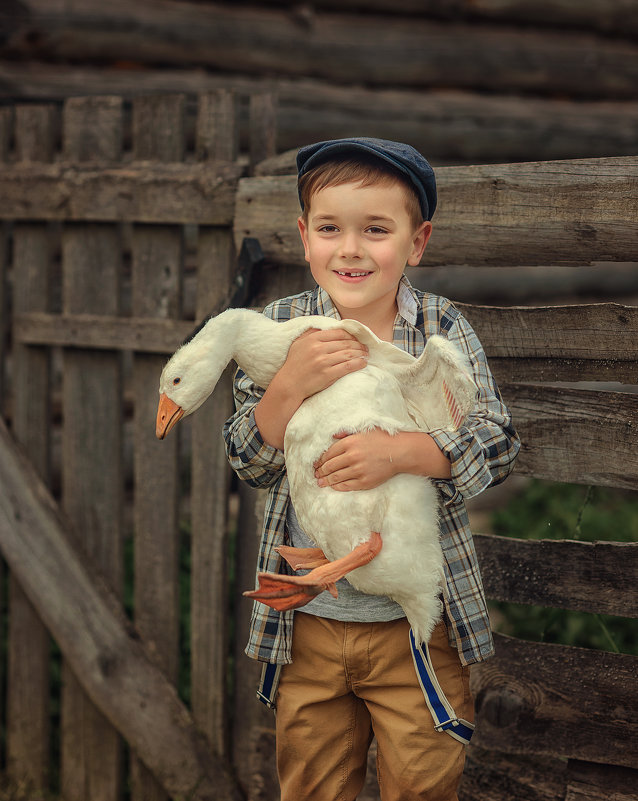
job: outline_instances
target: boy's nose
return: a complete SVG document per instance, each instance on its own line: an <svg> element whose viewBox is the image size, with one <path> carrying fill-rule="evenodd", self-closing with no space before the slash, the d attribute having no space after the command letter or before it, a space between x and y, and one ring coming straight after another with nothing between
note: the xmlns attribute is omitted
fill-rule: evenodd
<svg viewBox="0 0 638 801"><path fill-rule="evenodd" d="M345 258L357 258L362 256L362 251L360 239L357 234L353 232L354 233L347 233L342 237L340 251L340 255Z"/></svg>

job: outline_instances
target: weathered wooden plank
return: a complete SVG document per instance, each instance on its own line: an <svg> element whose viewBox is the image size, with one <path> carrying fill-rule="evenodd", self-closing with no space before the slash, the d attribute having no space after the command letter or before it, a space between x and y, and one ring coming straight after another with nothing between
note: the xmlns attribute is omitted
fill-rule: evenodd
<svg viewBox="0 0 638 801"><path fill-rule="evenodd" d="M170 680L177 683L179 671L179 434L166 443L159 443L155 437L153 424L157 408L157 384L164 360L157 356L135 353L133 369L135 418L134 439L135 488L134 509L135 531L135 575L134 612L136 625L146 641L152 644L158 664ZM179 226L135 225L132 234L132 311L138 317L179 317L181 311L183 260L183 231ZM158 161L180 161L183 155L183 96L169 96L136 98L133 105L133 148L135 157ZM136 801L163 801L166 797L164 790L139 759L131 762L132 798Z"/></svg>
<svg viewBox="0 0 638 801"><path fill-rule="evenodd" d="M638 584L638 543L588 542L545 540L522 540L485 534L474 535L483 581L488 597L498 600L555 607L589 612L638 618L638 595L635 588Z"/></svg>
<svg viewBox="0 0 638 801"><path fill-rule="evenodd" d="M271 93L253 94L250 99L249 127L250 125L249 141L250 145L249 150L250 162L252 169L258 163L275 155L277 151L276 143L277 135L276 121L277 105L275 98Z"/></svg>
<svg viewBox="0 0 638 801"><path fill-rule="evenodd" d="M638 770L634 769L591 763L575 760L569 760L567 767L567 790L564 801L634 801L638 784Z"/></svg>
<svg viewBox="0 0 638 801"><path fill-rule="evenodd" d="M266 491L253 489L241 481L238 489L240 503L236 539L235 616L235 685L237 689L234 696L233 715L232 759L237 778L247 798L276 798L278 789L275 756L275 723L272 711L255 699L262 667L260 663L247 657L244 651L248 639L252 606L241 594L245 589L254 587L259 545L259 538L263 519Z"/></svg>
<svg viewBox="0 0 638 801"><path fill-rule="evenodd" d="M571 161L441 168L436 171L439 201L434 220L434 232L424 255L422 265L492 265L587 264L603 261L634 261L636 244L635 220L638 216L638 160L633 157L614 159L587 159ZM303 255L296 225L299 209L294 176L244 178L239 183L234 224L236 243L246 236L258 238L267 258L277 264L304 264Z"/></svg>
<svg viewBox="0 0 638 801"><path fill-rule="evenodd" d="M638 307L610 303L539 307L493 307L456 304L468 319L491 357L587 359L638 360Z"/></svg>
<svg viewBox="0 0 638 801"><path fill-rule="evenodd" d="M172 797L191 798L195 801L240 801L240 795L226 765L206 748L187 708L179 700L173 686L151 658L137 631L126 617L118 601L90 560L80 554L72 542L78 536L71 534L54 501L0 421L0 546L6 560L92 699L125 737L139 756L152 770Z"/></svg>
<svg viewBox="0 0 638 801"><path fill-rule="evenodd" d="M459 790L459 801L511 801L521 799L528 801L564 801L566 778L566 761L544 757L531 757L527 755L518 755L512 756L480 748L473 743L468 749L465 767Z"/></svg>
<svg viewBox="0 0 638 801"><path fill-rule="evenodd" d="M7 673L7 771L12 780L39 788L47 787L50 773L50 752L49 677L50 637L15 576L9 576L8 664ZM13 431L44 483L50 482L50 353L46 347L29 347L14 341L12 345L13 371ZM14 225L13 236L13 313L49 310L49 277L52 259L50 233L44 224ZM52 157L56 112L51 106L17 107L15 123L15 145L17 158L31 161Z"/></svg>
<svg viewBox="0 0 638 801"><path fill-rule="evenodd" d="M63 352L63 433L62 456L64 510L82 535L81 548L94 560L118 596L123 588L123 553L122 506L123 484L122 449L122 379L119 355L115 352L75 349ZM61 787L66 801L84 801L87 796L105 801L117 801L121 793L123 760L122 742L116 730L85 694L67 662L63 666L63 687L61 707ZM119 282L121 259L119 232L115 226L88 224L65 227L62 233L62 291L64 311L71 314L81 312L117 314L119 310ZM121 105L78 99L65 104L63 139L67 158L115 161L121 152Z"/></svg>
<svg viewBox="0 0 638 801"><path fill-rule="evenodd" d="M638 309L618 304L602 304L561 307L485 307L457 304L472 324L484 347L493 371L499 382L534 381L618 381L628 384L638 384ZM195 327L194 321L132 317L124 319L102 315L55 315L42 312L16 313L13 330L15 341L27 344L45 344L72 347L127 349L164 354L172 353ZM555 337L561 343L560 349L554 345Z"/></svg>
<svg viewBox="0 0 638 801"><path fill-rule="evenodd" d="M71 348L117 349L162 354L171 354L195 328L195 322L171 319L131 317L125 318L94 314L73 314L25 313L16 315L14 326L16 341L26 344L47 344Z"/></svg>
<svg viewBox="0 0 638 801"><path fill-rule="evenodd" d="M505 401L512 411L514 422L522 441L522 447L517 462L517 469L524 474L557 481L605 485L631 489L638 488L638 395L607 391L601 392L538 385L512 384L500 386Z"/></svg>
<svg viewBox="0 0 638 801"><path fill-rule="evenodd" d="M638 126L638 110L634 101L582 100L576 102L564 97L532 97L442 89L417 91L397 88L379 89L314 80L220 74L185 68L177 70L166 67L129 70L97 66L27 62L0 62L0 96L45 101L79 95L116 93L130 99L141 94L184 92L194 95L203 91L227 88L248 96L258 92L273 92L277 97L278 147L285 151L313 141L349 136L358 131L365 131L368 135L409 142L426 154L433 164L510 162L635 155ZM187 130L195 129L196 106L193 100L188 105ZM249 146L247 113L242 114L242 140L245 151ZM286 159L286 171L291 172L292 159Z"/></svg>
<svg viewBox="0 0 638 801"><path fill-rule="evenodd" d="M228 226L232 220L235 187L242 167L227 163L203 165L134 163L125 167L99 168L68 163L49 165L0 165L0 219L115 222L132 221L151 223L196 223Z"/></svg>
<svg viewBox="0 0 638 801"><path fill-rule="evenodd" d="M314 0L313 9L328 10L352 10L390 14L409 14L416 13L446 19L487 19L502 22L510 21L532 23L550 27L567 26L590 29L607 33L616 32L625 37L638 34L638 3L634 0L582 0L578 4L567 0L541 0L531 3L526 0L318 0ZM296 7L296 0L283 3L279 0L261 0L262 4Z"/></svg>
<svg viewBox="0 0 638 801"><path fill-rule="evenodd" d="M565 757L630 767L636 764L638 749L637 724L632 713L635 703L635 677L638 664L638 657L556 645L530 643L496 634L497 656L472 670L472 686L480 722L475 735L476 745L506 753Z"/></svg>
<svg viewBox="0 0 638 801"><path fill-rule="evenodd" d="M394 18L392 26L382 17L339 13L296 14L286 10L188 2L158 4L152 0L138 0L134 5L121 0L104 5L97 0L83 0L81 7L58 0L23 0L23 11L6 35L0 53L23 52L30 57L89 62L99 61L198 65L230 72L308 76L339 82L348 81L367 85L440 86L526 92L540 94L569 94L581 97L635 97L638 80L638 48L633 43L578 31L535 30L525 27L435 21L424 16Z"/></svg>
<svg viewBox="0 0 638 801"><path fill-rule="evenodd" d="M231 366L217 386L210 401L192 421L191 504L191 705L195 719L217 754L227 754L229 743L228 673L229 669L229 555L228 502L230 471L221 434L223 424L233 411L231 384L234 370ZM198 236L196 317L204 319L213 309L220 308L230 293L236 263L231 230L200 227ZM236 97L228 91L200 99L196 149L202 159L224 156L231 161L238 152L238 107Z"/></svg>

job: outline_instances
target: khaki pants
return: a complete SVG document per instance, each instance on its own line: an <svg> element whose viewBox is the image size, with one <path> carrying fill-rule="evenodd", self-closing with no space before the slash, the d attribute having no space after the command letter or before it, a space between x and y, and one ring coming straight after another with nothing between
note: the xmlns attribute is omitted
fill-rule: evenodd
<svg viewBox="0 0 638 801"><path fill-rule="evenodd" d="M280 681L276 715L277 757L282 801L354 801L364 784L368 748L373 735L377 738L377 772L382 801L457 801L456 789L463 771L465 746L447 734L436 731L415 672L409 642L409 627L405 619L379 623L345 623L296 612L293 642L293 663L284 667ZM473 703L469 688L469 669L461 666L456 649L449 647L445 624L438 624L428 646L440 686L460 718L473 722Z"/></svg>

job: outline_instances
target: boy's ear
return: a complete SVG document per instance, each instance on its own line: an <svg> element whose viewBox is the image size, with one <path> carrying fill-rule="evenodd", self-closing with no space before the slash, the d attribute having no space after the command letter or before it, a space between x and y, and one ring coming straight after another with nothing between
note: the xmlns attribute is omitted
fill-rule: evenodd
<svg viewBox="0 0 638 801"><path fill-rule="evenodd" d="M417 229L413 238L413 248L408 260L408 264L411 266L418 266L422 257L426 246L432 232L432 223L429 221L424 221Z"/></svg>
<svg viewBox="0 0 638 801"><path fill-rule="evenodd" d="M309 249L307 225L303 215L298 218L297 223L301 238L304 248L305 260L310 263Z"/></svg>

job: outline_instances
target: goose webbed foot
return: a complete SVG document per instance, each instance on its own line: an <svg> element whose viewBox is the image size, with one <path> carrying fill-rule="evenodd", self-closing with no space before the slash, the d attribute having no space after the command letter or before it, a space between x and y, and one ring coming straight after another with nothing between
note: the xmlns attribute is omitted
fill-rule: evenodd
<svg viewBox="0 0 638 801"><path fill-rule="evenodd" d="M377 532L372 532L369 540L357 546L346 556L331 562L327 560L303 576L291 576L269 573L258 573L259 589L243 593L248 596L280 611L302 607L322 591L327 590L336 598L338 594L336 582L350 571L369 563L381 551L382 543L381 535ZM315 549L306 549L313 552L313 557L318 559ZM290 556L295 561L295 554Z"/></svg>
<svg viewBox="0 0 638 801"><path fill-rule="evenodd" d="M321 549L317 548L300 548L288 546L279 546L274 549L283 557L293 570L307 569L310 570L328 563L329 561Z"/></svg>

